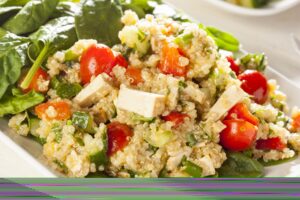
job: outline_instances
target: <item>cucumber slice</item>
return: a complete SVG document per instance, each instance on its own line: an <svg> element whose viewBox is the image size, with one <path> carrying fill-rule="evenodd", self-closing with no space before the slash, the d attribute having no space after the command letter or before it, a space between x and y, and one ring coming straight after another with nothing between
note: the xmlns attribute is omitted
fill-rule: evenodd
<svg viewBox="0 0 300 200"><path fill-rule="evenodd" d="M92 116L87 113L83 112L75 112L72 117L72 123L80 129L88 133L94 134L95 132L94 125L93 121Z"/></svg>
<svg viewBox="0 0 300 200"><path fill-rule="evenodd" d="M162 147L167 143L170 141L173 136L173 133L170 131L162 130L158 130L145 138L146 141L150 144L155 147Z"/></svg>

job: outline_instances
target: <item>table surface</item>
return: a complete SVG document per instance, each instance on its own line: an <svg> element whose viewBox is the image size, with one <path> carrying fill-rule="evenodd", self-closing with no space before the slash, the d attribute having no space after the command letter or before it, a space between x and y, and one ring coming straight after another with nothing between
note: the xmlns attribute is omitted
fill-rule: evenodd
<svg viewBox="0 0 300 200"><path fill-rule="evenodd" d="M243 48L250 52L265 52L269 59L269 62L271 66L294 81L300 83L299 73L300 67L300 56L293 47L290 35L293 33L300 39L300 5L294 7L286 12L281 13L274 16L259 17L247 16L241 16L236 14L230 13L212 5L208 2L204 0L166 0L202 23L211 25L232 33L238 38L243 45ZM0 140L0 177L42 177L46 175L43 172L37 168L29 161L11 149L11 145Z"/></svg>

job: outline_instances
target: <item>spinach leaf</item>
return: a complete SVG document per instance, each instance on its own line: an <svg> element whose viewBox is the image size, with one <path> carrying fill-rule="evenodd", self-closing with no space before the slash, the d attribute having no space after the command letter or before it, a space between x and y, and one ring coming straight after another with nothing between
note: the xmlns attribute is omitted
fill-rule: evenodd
<svg viewBox="0 0 300 200"><path fill-rule="evenodd" d="M163 3L159 0L123 0L119 2L121 2L122 9L124 10L128 10L128 9L132 10L137 13L140 18L143 18L146 14L150 13L152 14L154 10L157 5Z"/></svg>
<svg viewBox="0 0 300 200"><path fill-rule="evenodd" d="M21 8L22 7L16 6L12 6L8 7L0 7L0 24L4 23L5 21L13 15L17 13Z"/></svg>
<svg viewBox="0 0 300 200"><path fill-rule="evenodd" d="M16 6L23 6L27 4L30 0L0 0L0 5L1 7Z"/></svg>
<svg viewBox="0 0 300 200"><path fill-rule="evenodd" d="M122 28L123 26L121 22L122 12L120 6L110 0L84 0L82 4L81 10L79 14L75 16L75 21L77 34L79 39L96 39L99 43L103 43L109 46L112 46L119 43L118 33Z"/></svg>
<svg viewBox="0 0 300 200"><path fill-rule="evenodd" d="M57 4L59 0L31 0L21 9L19 13L4 23L3 27L7 30L18 35L32 32L36 30L47 21L55 9Z"/></svg>
<svg viewBox="0 0 300 200"><path fill-rule="evenodd" d="M223 163L222 167L218 170L219 176L220 177L236 177L240 178L253 177L262 177L264 172L264 168L263 167L258 161L248 157L245 155L241 153L237 152L227 152L227 160Z"/></svg>
<svg viewBox="0 0 300 200"><path fill-rule="evenodd" d="M288 162L290 162L298 158L298 156L296 153L294 157L293 155L293 157L284 159L278 160L277 161L273 160L267 162L261 159L259 161L262 165L267 167L268 166L272 166L282 164Z"/></svg>
<svg viewBox="0 0 300 200"><path fill-rule="evenodd" d="M5 95L0 102L0 117L1 117L8 114L16 114L24 111L34 106L43 102L44 100L44 96L41 94L35 92L35 91L28 92L30 93L15 96L11 95Z"/></svg>
<svg viewBox="0 0 300 200"><path fill-rule="evenodd" d="M0 100L9 87L16 83L20 76L22 67L26 64L27 59L26 52L30 41L28 38L20 37L17 36L11 33L6 32L1 29L0 32L0 36L2 36L0 39Z"/></svg>
<svg viewBox="0 0 300 200"><path fill-rule="evenodd" d="M53 13L50 18L56 18L66 16L74 16L79 13L80 9L80 5L76 3L65 1L61 2L60 2L56 8L56 9Z"/></svg>
<svg viewBox="0 0 300 200"><path fill-rule="evenodd" d="M50 21L50 22L43 26L36 32L29 36L33 43L29 48L29 56L32 60L36 59L35 60L24 80L21 84L21 88L26 89L29 85L34 75L38 69L43 63L47 58L50 55L54 53L59 50L66 49L70 48L77 40L76 30L75 32L74 17L60 17L62 18L57 18Z"/></svg>

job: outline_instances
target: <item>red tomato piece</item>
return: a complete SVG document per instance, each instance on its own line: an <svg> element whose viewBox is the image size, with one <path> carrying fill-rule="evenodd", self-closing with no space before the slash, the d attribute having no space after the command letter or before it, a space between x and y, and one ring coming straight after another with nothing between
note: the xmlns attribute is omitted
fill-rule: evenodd
<svg viewBox="0 0 300 200"><path fill-rule="evenodd" d="M114 66L118 65L126 68L128 67L128 63L126 59L125 59L123 55L119 54L115 57L115 61Z"/></svg>
<svg viewBox="0 0 300 200"><path fill-rule="evenodd" d="M115 58L113 53L111 49L108 47L104 45L94 45L90 47L83 53L83 54L81 58L80 65L80 74L82 82L85 84L89 83L92 76L96 76L104 72L110 75L115 64Z"/></svg>
<svg viewBox="0 0 300 200"><path fill-rule="evenodd" d="M236 119L241 119L246 121L256 126L258 126L259 122L258 118L256 117L249 111L247 106L243 103L238 103L229 111L227 117L226 115L225 120Z"/></svg>
<svg viewBox="0 0 300 200"><path fill-rule="evenodd" d="M175 76L186 76L187 70L187 66L180 66L179 59L181 56L181 55L178 49L174 47L169 47L169 45L165 43L162 49L162 57L158 67L163 73L167 74L171 74Z"/></svg>
<svg viewBox="0 0 300 200"><path fill-rule="evenodd" d="M229 150L236 151L241 151L249 149L253 144L256 138L257 132L257 127L250 123L246 121L237 119L232 119L234 120L226 120L222 122L227 126L220 134L220 144L225 148Z"/></svg>
<svg viewBox="0 0 300 200"><path fill-rule="evenodd" d="M266 101L268 97L268 87L267 80L263 74L255 70L246 70L246 71L238 76L239 79L242 83L241 87L244 91L253 96L254 101L259 104L264 104Z"/></svg>
<svg viewBox="0 0 300 200"><path fill-rule="evenodd" d="M48 91L47 90L41 89L39 86L39 81L40 79L45 81L49 80L49 75L41 68L39 68L36 73L35 73L29 86L27 89L23 89L23 92L26 93L32 90L37 91L35 92L39 92L43 93ZM22 80L21 83L23 80L22 78Z"/></svg>
<svg viewBox="0 0 300 200"><path fill-rule="evenodd" d="M117 151L123 150L128 144L130 140L130 139L133 135L133 133L131 129L128 125L117 122L113 122L109 124L107 128L108 128L107 132L108 136L108 150L107 154L110 156L114 155Z"/></svg>
<svg viewBox="0 0 300 200"><path fill-rule="evenodd" d="M262 139L258 140L256 143L256 148L262 150L278 150L280 151L287 147L286 146L281 140L279 137L274 137L276 138Z"/></svg>
<svg viewBox="0 0 300 200"><path fill-rule="evenodd" d="M127 69L125 74L127 78L129 78L132 85L137 85L142 82L144 82L143 77L142 79L141 69L137 68L136 68L131 67Z"/></svg>
<svg viewBox="0 0 300 200"><path fill-rule="evenodd" d="M236 64L234 59L232 57L229 56L228 55L227 60L230 64L230 67L232 71L234 71L237 76L240 74L240 67Z"/></svg>
<svg viewBox="0 0 300 200"><path fill-rule="evenodd" d="M174 111L169 114L170 115L164 116L162 118L163 120L172 122L176 125L174 126L177 127L183 123L185 118L190 117L186 114L182 113Z"/></svg>
<svg viewBox="0 0 300 200"><path fill-rule="evenodd" d="M53 119L60 120L68 120L71 116L71 109L69 104L63 101L58 101L60 102L49 102L41 104L35 107L35 112L40 119L43 119L44 117L49 120L55 120ZM55 109L56 115L53 116L48 114L47 111L50 106L51 106Z"/></svg>

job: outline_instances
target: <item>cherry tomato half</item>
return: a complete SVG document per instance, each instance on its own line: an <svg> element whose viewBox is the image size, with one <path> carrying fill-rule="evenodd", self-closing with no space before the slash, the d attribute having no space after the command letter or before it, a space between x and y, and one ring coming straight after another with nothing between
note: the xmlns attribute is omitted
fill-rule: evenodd
<svg viewBox="0 0 300 200"><path fill-rule="evenodd" d="M250 148L253 144L256 138L257 132L257 127L250 123L246 121L237 119L232 119L234 120L226 120L222 122L227 126L220 134L220 144L225 148L229 150L236 151L242 151Z"/></svg>
<svg viewBox="0 0 300 200"><path fill-rule="evenodd" d="M278 150L280 151L287 147L286 146L281 140L279 137L274 137L276 138L271 138L263 140L264 139L261 139L256 142L256 148L262 150Z"/></svg>
<svg viewBox="0 0 300 200"><path fill-rule="evenodd" d="M292 116L291 129L291 130L295 132L299 132L297 131L300 130L300 113L298 113Z"/></svg>
<svg viewBox="0 0 300 200"><path fill-rule="evenodd" d="M115 64L115 57L111 49L108 47L104 45L94 45L90 47L83 53L83 54L81 58L80 65L80 74L82 82L85 84L89 83L92 76L96 76L104 72L110 75L111 72Z"/></svg>
<svg viewBox="0 0 300 200"><path fill-rule="evenodd" d="M175 76L186 76L187 71L187 67L185 66L181 66L179 60L179 59L181 56L181 55L178 49L174 47L170 47L168 44L164 44L163 48L162 49L162 57L158 67L163 73L167 74L171 74Z"/></svg>
<svg viewBox="0 0 300 200"><path fill-rule="evenodd" d="M236 119L241 119L246 121L256 126L258 126L259 122L259 120L249 111L247 106L243 103L238 103L229 111L227 117L226 115L225 120Z"/></svg>
<svg viewBox="0 0 300 200"><path fill-rule="evenodd" d="M40 119L43 119L44 117L49 120L55 120L53 119L60 120L66 120L70 118L71 116L71 109L69 104L63 101L58 101L60 102L49 102L41 104L35 107L35 112ZM56 115L52 116L47 112L47 111L50 106L51 106L55 109Z"/></svg>
<svg viewBox="0 0 300 200"><path fill-rule="evenodd" d="M32 90L34 90L34 91L43 93L47 92L47 89L42 89L44 88L39 87L39 80L41 79L45 81L49 80L50 79L48 74L41 68L39 68L36 73L35 73L29 86L27 89L23 89L23 92L26 93ZM21 83L23 80L22 78L22 80Z"/></svg>
<svg viewBox="0 0 300 200"><path fill-rule="evenodd" d="M237 76L240 74L240 67L236 64L234 59L232 57L229 56L228 55L227 60L230 64L230 67L232 71L234 71Z"/></svg>
<svg viewBox="0 0 300 200"><path fill-rule="evenodd" d="M128 62L127 61L122 54L118 54L115 58L115 62L114 62L113 66L119 65L119 66L127 68L128 66Z"/></svg>
<svg viewBox="0 0 300 200"><path fill-rule="evenodd" d="M253 96L255 102L259 104L264 104L266 101L268 97L268 89L267 80L263 74L257 71L253 70L246 70L246 71L238 76L239 79L242 83L241 87L244 91Z"/></svg>
<svg viewBox="0 0 300 200"><path fill-rule="evenodd" d="M108 150L107 154L110 156L114 155L117 151L123 150L128 144L130 140L130 139L133 135L133 133L129 126L128 125L117 122L112 122L107 126L108 130L107 129L108 139Z"/></svg>
<svg viewBox="0 0 300 200"><path fill-rule="evenodd" d="M144 82L143 77L142 79L141 69L132 67L129 67L126 71L125 75L126 75L127 78L129 78L132 85L137 85L142 82Z"/></svg>
<svg viewBox="0 0 300 200"><path fill-rule="evenodd" d="M169 114L170 115L164 116L162 118L163 120L172 122L176 125L174 126L177 127L183 123L185 118L190 117L186 114L185 114L178 112L174 111Z"/></svg>

